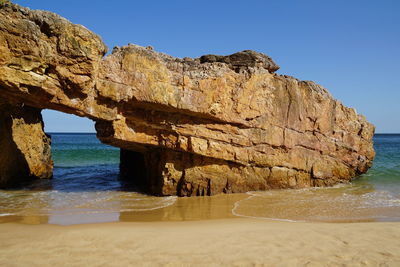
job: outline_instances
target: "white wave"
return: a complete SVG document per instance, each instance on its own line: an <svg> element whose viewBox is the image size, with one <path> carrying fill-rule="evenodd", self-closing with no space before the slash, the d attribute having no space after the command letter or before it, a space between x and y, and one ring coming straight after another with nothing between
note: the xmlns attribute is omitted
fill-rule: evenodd
<svg viewBox="0 0 400 267"><path fill-rule="evenodd" d="M154 202L143 205L142 206L146 205L151 207L134 207L130 208L112 207L97 206L91 207L89 205L94 203L84 203L89 204L88 211L81 207L73 207L77 209L72 211L68 208L72 206L70 202L63 211L60 206L47 207L43 207L38 213L33 214L21 212L21 216L31 215L40 216L54 216L77 215L104 214L111 213L130 212L134 212L149 211L161 209L174 205L177 200L176 196L165 197L156 199L155 204ZM146 200L146 198L139 198L134 200L141 201ZM4 215L0 214L0 216L7 216L9 215ZM11 215L19 215L17 214L8 214ZM89 210L93 208L95 210Z"/></svg>
<svg viewBox="0 0 400 267"><path fill-rule="evenodd" d="M160 209L165 208L172 205L177 201L177 197L175 196L169 196L171 197L166 197L161 200L160 206L158 206L150 208L135 208L125 209L121 209L120 212L138 211L147 211Z"/></svg>
<svg viewBox="0 0 400 267"><path fill-rule="evenodd" d="M250 194L251 196L245 199L240 200L235 202L234 205L234 206L231 211L232 215L239 217L249 218L256 219L270 220L275 221L293 222L304 222L306 221L296 220L285 219L275 218L251 216L240 214L235 210L239 207L239 206L241 202L249 200L255 197L257 197L257 195L252 195ZM251 193L252 192L247 192L250 193Z"/></svg>
<svg viewBox="0 0 400 267"><path fill-rule="evenodd" d="M7 216L11 216L16 214L8 213L2 213L1 212L0 217Z"/></svg>

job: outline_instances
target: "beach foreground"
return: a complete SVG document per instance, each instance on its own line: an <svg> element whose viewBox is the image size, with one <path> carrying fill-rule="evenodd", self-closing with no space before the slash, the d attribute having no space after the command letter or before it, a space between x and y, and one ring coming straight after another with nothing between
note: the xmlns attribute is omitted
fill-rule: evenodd
<svg viewBox="0 0 400 267"><path fill-rule="evenodd" d="M69 226L45 225L0 224L0 266L141 266L215 266L225 265L234 266L400 266L400 223L296 223L238 218L234 219L199 221L173 222L140 222L75 225Z"/></svg>

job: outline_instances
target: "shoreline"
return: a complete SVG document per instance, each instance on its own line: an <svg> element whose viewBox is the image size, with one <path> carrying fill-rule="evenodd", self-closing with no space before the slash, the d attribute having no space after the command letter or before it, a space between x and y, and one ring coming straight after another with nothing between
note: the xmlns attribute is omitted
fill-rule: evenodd
<svg viewBox="0 0 400 267"><path fill-rule="evenodd" d="M160 266L252 266L256 265L287 266L335 266L339 265L358 266L398 266L400 262L400 222L338 223L319 223L283 222L242 218L201 221L165 222L118 222L64 226L44 224L40 225L29 225L10 223L0 224L0 266L7 266L80 266L84 265L95 266L151 265Z"/></svg>
<svg viewBox="0 0 400 267"><path fill-rule="evenodd" d="M374 222L400 222L398 199L385 199L390 205L394 201L396 205L376 206L369 204L359 196L360 192L365 196L374 196L378 191L366 189L362 186L338 186L327 188L315 188L295 190L281 190L235 194L222 194L214 196L193 197L189 198L169 197L160 198L128 192L110 192L104 195L102 200L98 201L98 196L90 192L83 198L76 193L42 192L22 195L19 199L20 203L15 204L15 196L6 198L12 202L3 201L4 206L11 205L16 212L11 209L4 209L4 214L0 213L0 224L7 223L19 223L31 225L39 224L72 225L117 222L127 222L206 221L212 219L227 219L244 218L267 221L306 223L351 223ZM29 206L35 199L37 204Z"/></svg>

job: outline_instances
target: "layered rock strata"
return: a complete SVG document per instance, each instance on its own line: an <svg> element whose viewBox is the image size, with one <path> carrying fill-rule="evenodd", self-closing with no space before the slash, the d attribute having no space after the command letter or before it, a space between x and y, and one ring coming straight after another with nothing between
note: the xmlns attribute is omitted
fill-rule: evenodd
<svg viewBox="0 0 400 267"><path fill-rule="evenodd" d="M8 100L16 101L38 109L53 109L90 118L96 122L97 137L103 142L121 148L121 168L124 174L138 180L152 194L185 196L240 192L278 188L297 188L332 185L339 182L345 182L369 169L374 157L372 141L375 128L353 109L344 106L330 95L327 90L311 81L301 81L292 77L274 73L279 67L269 56L247 50L227 56L207 55L197 59L187 58L180 59L157 52L150 47L146 48L134 45L114 48L111 54L104 57L107 49L99 37L82 26L73 24L53 13L42 11L34 11L13 5L0 9L0 78L1 96Z"/></svg>

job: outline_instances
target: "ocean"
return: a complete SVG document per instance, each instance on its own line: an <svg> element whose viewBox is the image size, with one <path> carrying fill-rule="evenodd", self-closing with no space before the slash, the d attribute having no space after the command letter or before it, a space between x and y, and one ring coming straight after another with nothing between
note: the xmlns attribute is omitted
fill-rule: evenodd
<svg viewBox="0 0 400 267"><path fill-rule="evenodd" d="M316 188L293 190L275 190L242 194L220 195L209 197L178 198L174 196L166 197L154 197L136 192L135 186L119 180L119 149L102 144L94 134L64 133L52 133L52 149L54 164L54 177L50 180L38 180L20 188L0 191L0 223L15 222L30 224L62 224L60 225L122 221L177 221L247 217L270 220L295 221L341 222L400 221L400 134L377 134L374 138L374 144L377 154L373 166L368 173L357 178L352 183L326 188Z"/></svg>

